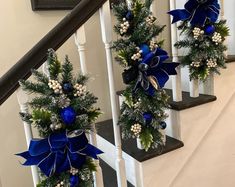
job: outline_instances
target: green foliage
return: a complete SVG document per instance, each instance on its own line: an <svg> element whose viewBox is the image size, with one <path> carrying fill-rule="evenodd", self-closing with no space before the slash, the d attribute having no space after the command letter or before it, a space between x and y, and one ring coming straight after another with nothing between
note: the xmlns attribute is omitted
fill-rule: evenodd
<svg viewBox="0 0 235 187"><path fill-rule="evenodd" d="M42 73L36 70L32 70L32 73L35 78L35 81L27 81L23 80L19 83L23 89L29 93L35 94L33 98L28 103L30 107L29 112L24 113L20 113L22 120L37 128L40 137L47 138L53 133L58 133L64 131L72 132L76 130L81 130L88 132L91 128L91 124L95 122L95 121L101 113L99 108L93 108L97 101L97 98L93 94L86 90L85 84L88 80L88 77L81 74L76 75L76 77L73 76L73 67L66 55L65 61L62 65L58 59L56 54L53 50L49 50L48 57L48 61L50 77L49 78ZM53 187L62 181L63 181L66 187L69 183L70 174L69 171L63 173L54 175L47 177L42 174L42 180L36 187ZM91 158L87 157L86 163L79 169L78 175L82 175L82 172L89 171L91 176L86 179L80 179L79 187L93 187L93 181L92 172L96 170L96 166ZM67 125L63 122L61 115L62 109L68 107L68 106L73 108L76 113L76 119L73 124ZM64 83L71 85L71 89L67 90L64 89ZM58 129L53 127L58 125ZM59 88L59 92L55 91Z"/></svg>
<svg viewBox="0 0 235 187"><path fill-rule="evenodd" d="M69 60L68 56L65 57L65 62L62 66L62 78L63 82L72 82L73 77L72 73L73 69L73 67Z"/></svg>
<svg viewBox="0 0 235 187"><path fill-rule="evenodd" d="M226 67L225 62L225 57L224 53L227 49L223 42L224 42L226 38L229 34L229 29L226 25L226 20L221 20L215 24L211 23L207 20L205 27L197 27L203 32L206 26L210 25L214 25L215 29L215 33L208 35L206 33L202 33L197 37L195 37L193 31L195 28L190 25L188 21L182 22L178 29L181 30L181 34L185 34L186 35L185 39L179 41L174 45L178 48L186 48L188 51L187 55L182 58L181 65L189 67L190 75L190 79L198 79L205 82L208 76L213 73L220 74L219 69ZM221 42L216 42L212 39L217 32L221 37ZM211 59L216 64L211 67L208 63ZM199 63L198 67L193 65L194 61L195 62Z"/></svg>
<svg viewBox="0 0 235 187"><path fill-rule="evenodd" d="M58 76L61 71L61 63L59 61L57 56L52 49L49 49L48 51L48 55L47 62L49 67L49 71L50 77L52 80L57 79Z"/></svg>
<svg viewBox="0 0 235 187"><path fill-rule="evenodd" d="M139 137L141 141L141 143L144 147L146 152L147 151L148 151L151 146L153 142L153 137L149 129L144 129L146 130L143 130Z"/></svg>

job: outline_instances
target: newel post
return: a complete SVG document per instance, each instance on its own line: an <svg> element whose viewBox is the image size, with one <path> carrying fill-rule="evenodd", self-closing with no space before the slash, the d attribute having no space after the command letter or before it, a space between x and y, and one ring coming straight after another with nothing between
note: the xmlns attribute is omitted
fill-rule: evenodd
<svg viewBox="0 0 235 187"><path fill-rule="evenodd" d="M28 112L28 106L27 104L28 100L28 96L20 87L17 91L17 97L21 112L24 113ZM26 140L27 145L29 148L30 142L32 140L33 136L31 125L25 122L23 122L24 129ZM36 187L40 180L37 166L31 166L31 170L33 181L34 187Z"/></svg>
<svg viewBox="0 0 235 187"><path fill-rule="evenodd" d="M86 36L85 29L84 25L77 30L74 36L75 36L75 43L77 46L79 54L80 60L80 65L82 74L85 75L87 74L86 58L85 51L86 51L85 47L86 41ZM96 172L94 172L94 180L95 178L94 185L96 187L104 187L102 170L99 163L99 160L94 160L96 164ZM92 124L92 129L90 132L90 140L92 145L97 146L96 133L97 133L95 124Z"/></svg>
<svg viewBox="0 0 235 187"><path fill-rule="evenodd" d="M182 101L182 93L181 72L181 68L179 65L176 69L177 71L177 75L172 76L172 84L173 100L177 102L180 101ZM178 40L177 24L175 23L176 24L171 24L171 39L172 57L172 61L175 62L179 62L178 54L178 50L174 45ZM176 0L170 0L170 10L172 10L176 9ZM172 17L171 19L173 19Z"/></svg>
<svg viewBox="0 0 235 187"><path fill-rule="evenodd" d="M102 35L102 39L105 45L106 57L108 73L109 87L111 104L112 114L113 123L114 135L116 150L117 157L116 160L116 169L117 175L118 187L127 187L127 183L125 169L125 163L122 154L121 142L120 127L117 125L118 121L118 114L119 114L117 106L117 101L115 88L114 83L113 65L112 58L111 43L112 45L112 25L111 18L110 5L108 0L100 9L100 18Z"/></svg>

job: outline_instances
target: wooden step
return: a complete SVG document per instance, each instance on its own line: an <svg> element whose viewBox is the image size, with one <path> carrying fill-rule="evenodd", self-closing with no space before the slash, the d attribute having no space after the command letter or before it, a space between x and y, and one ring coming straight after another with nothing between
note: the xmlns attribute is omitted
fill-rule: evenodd
<svg viewBox="0 0 235 187"><path fill-rule="evenodd" d="M104 187L118 187L117 182L117 180L116 171L101 159L100 160L100 165L102 169L103 175ZM133 185L128 182L127 181L127 186L130 187L134 187Z"/></svg>
<svg viewBox="0 0 235 187"><path fill-rule="evenodd" d="M146 152L143 150L138 149L136 143L136 139L134 139L122 140L122 147L123 151L135 159L140 162L144 162L145 161L153 158L167 153L171 151L173 151L184 146L183 142L173 138L167 136L166 141L166 146L158 148L159 149L152 149L147 152ZM113 120L107 120L96 124L97 130L97 134L109 142L114 145L113 123L112 121Z"/></svg>

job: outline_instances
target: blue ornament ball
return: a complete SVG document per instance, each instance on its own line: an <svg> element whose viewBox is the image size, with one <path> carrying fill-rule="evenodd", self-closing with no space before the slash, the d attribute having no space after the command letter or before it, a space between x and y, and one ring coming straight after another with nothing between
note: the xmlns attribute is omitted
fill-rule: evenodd
<svg viewBox="0 0 235 187"><path fill-rule="evenodd" d="M74 175L70 176L70 186L72 187L76 187L78 185L79 181L79 180L78 176Z"/></svg>
<svg viewBox="0 0 235 187"><path fill-rule="evenodd" d="M63 91L66 93L72 92L73 90L73 85L71 83L67 82L63 84L62 87Z"/></svg>
<svg viewBox="0 0 235 187"><path fill-rule="evenodd" d="M128 11L126 15L126 19L128 20L132 20L133 19L133 15L131 11Z"/></svg>
<svg viewBox="0 0 235 187"><path fill-rule="evenodd" d="M164 128L165 130L167 126L166 122L162 121L160 124L160 128L164 130Z"/></svg>
<svg viewBox="0 0 235 187"><path fill-rule="evenodd" d="M205 34L208 35L212 35L215 31L215 27L212 25L207 25L204 30Z"/></svg>
<svg viewBox="0 0 235 187"><path fill-rule="evenodd" d="M145 120L145 124L150 124L152 122L153 116L151 113L147 112L143 114L144 120Z"/></svg>
<svg viewBox="0 0 235 187"><path fill-rule="evenodd" d="M60 113L60 116L62 120L66 125L70 125L74 123L76 119L76 114L75 110L71 107L65 107L67 108L63 108Z"/></svg>
<svg viewBox="0 0 235 187"><path fill-rule="evenodd" d="M150 49L148 45L144 44L143 43L140 47L140 50L142 50L142 55L143 57L147 55L150 51Z"/></svg>

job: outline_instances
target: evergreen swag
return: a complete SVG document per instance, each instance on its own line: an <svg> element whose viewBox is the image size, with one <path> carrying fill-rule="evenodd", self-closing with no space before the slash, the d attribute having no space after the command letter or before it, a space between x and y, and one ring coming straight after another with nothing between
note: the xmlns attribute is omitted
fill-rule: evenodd
<svg viewBox="0 0 235 187"><path fill-rule="evenodd" d="M179 64L175 63L163 63L168 57L166 52L159 47L163 44L163 40L157 42L156 38L163 30L165 26L160 26L156 24L156 19L152 14L150 7L153 0L147 0L143 3L139 0L133 0L129 7L125 2L121 3L118 5L114 5L113 9L118 22L114 27L116 33L121 36L116 42L115 40L113 47L117 53L115 60L125 68L123 74L123 81L128 85L126 89L122 94L124 101L121 107L121 114L119 120L119 124L122 128L122 134L124 138L139 138L146 152L150 148L155 148L159 146L164 146L164 138L161 132L166 128L166 123L163 121L167 118L167 114L164 111L168 106L167 102L168 96L162 88L169 77L169 75L176 74L175 67Z"/></svg>
<svg viewBox="0 0 235 187"><path fill-rule="evenodd" d="M90 124L94 122L101 113L99 109L92 106L97 102L97 98L93 94L86 90L85 84L89 78L80 74L74 79L72 72L73 68L67 56L63 65L62 66L53 50L49 50L48 56L49 78L41 72L34 70L32 72L36 80L36 82L21 80L20 82L21 88L29 93L35 93L37 95L28 103L30 107L30 112L24 113L20 113L22 120L37 128L41 138L49 138L52 136L65 132L68 134L76 135L82 132L87 132L91 129ZM68 170L61 172L52 170L49 177L42 172L42 180L36 187L58 187L69 186L73 187L77 186L82 187L86 187L93 186L93 181L92 172L96 170L96 166L91 157L87 156L83 156L75 161L78 163L82 160L78 167L71 166ZM69 152L68 148L64 148L62 151L69 155ZM66 159L64 162L60 162L60 166L66 163ZM24 154L17 154L24 157ZM97 154L102 152L98 150ZM49 167L49 161L46 167ZM25 164L31 160L27 160ZM41 145L39 149L43 148Z"/></svg>
<svg viewBox="0 0 235 187"><path fill-rule="evenodd" d="M195 11L193 16L191 16L187 19L177 19L177 12L185 10L175 10L168 12L174 16L173 23L181 20L182 21L179 25L178 28L183 36L183 39L175 43L175 45L178 49L183 48L189 49L186 55L181 59L182 66L188 66L190 73L190 79L197 79L201 81L205 81L209 75L215 73L220 75L219 68L226 68L225 61L225 57L224 53L227 49L223 42L229 34L229 29L226 25L226 20L221 20L217 21L219 14L220 7L217 0L209 1L198 1L199 6L194 2L198 0L190 0L185 4L185 8L188 12L189 9ZM204 14L213 15L212 17L206 17L204 22L201 22L202 18ZM214 15L208 11L218 11L216 15ZM198 6L199 8L197 10L194 6ZM202 7L201 11L200 7Z"/></svg>

